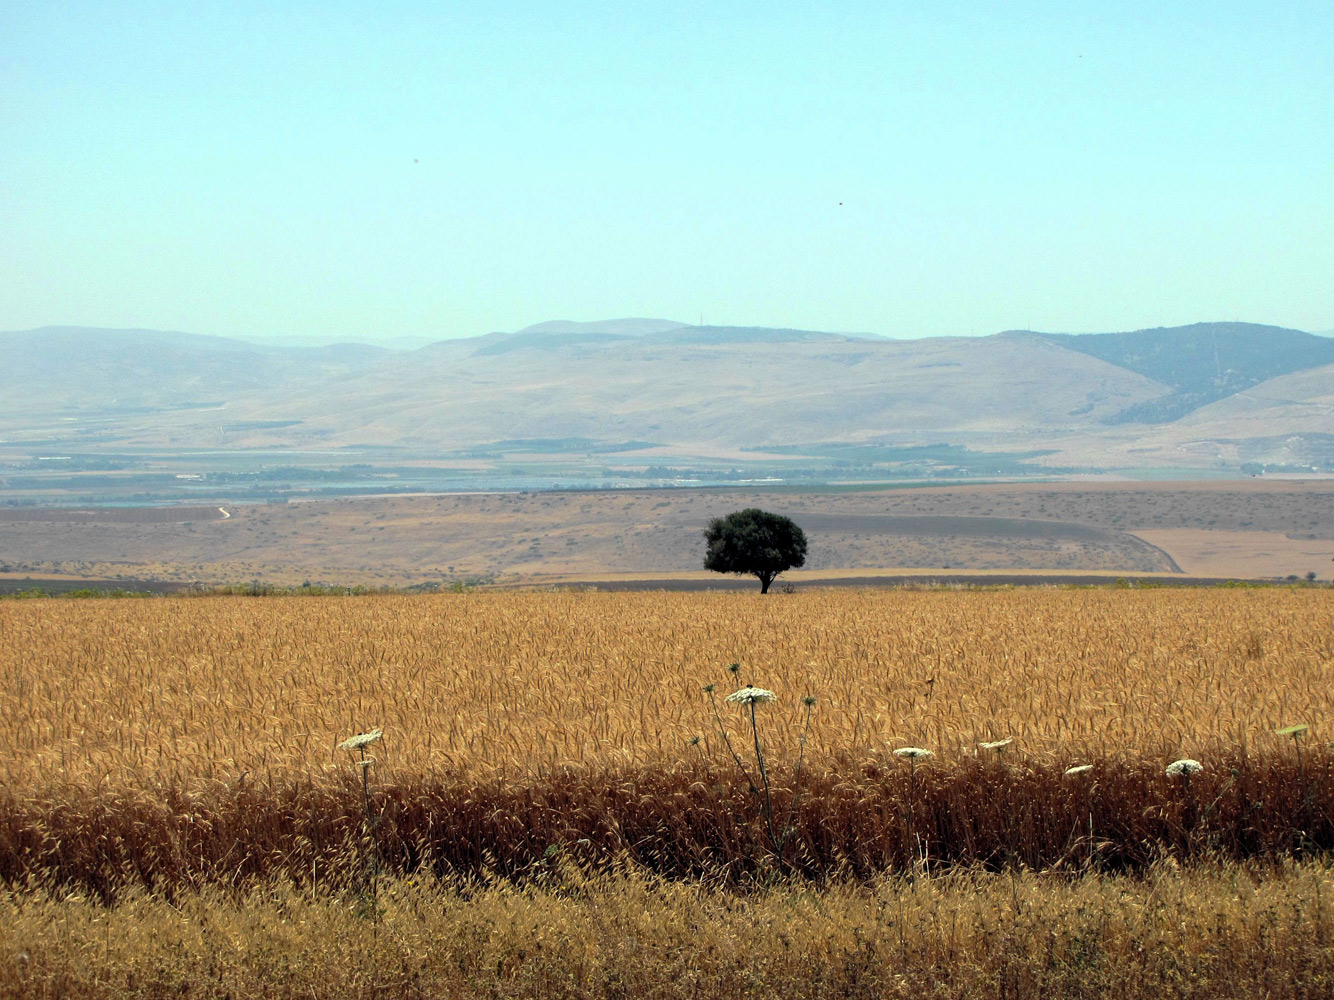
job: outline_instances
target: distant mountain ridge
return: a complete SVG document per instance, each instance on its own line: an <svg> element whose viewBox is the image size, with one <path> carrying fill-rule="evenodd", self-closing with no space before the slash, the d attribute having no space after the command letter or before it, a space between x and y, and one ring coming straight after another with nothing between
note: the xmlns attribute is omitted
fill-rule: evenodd
<svg viewBox="0 0 1334 1000"><path fill-rule="evenodd" d="M0 355L7 363L0 367L0 414L16 403L31 411L122 406L181 406L249 391L259 391L288 380L335 376L363 369L394 352L374 345L336 343L319 346L270 346L232 338L165 331L68 327L45 327L32 330L0 333Z"/></svg>
<svg viewBox="0 0 1334 1000"><path fill-rule="evenodd" d="M844 334L783 328L686 325L664 320L631 319L588 323L557 321L533 325L512 333L498 333L475 339L487 341L476 349L479 355L496 355L524 349L557 350L579 344L602 344L618 341L634 340L658 344L715 344L832 342L850 339L883 339L870 334Z"/></svg>
<svg viewBox="0 0 1334 1000"><path fill-rule="evenodd" d="M641 318L624 318L619 319L585 322L578 322L563 320L548 321L532 325L519 330L515 334L607 334L625 336L636 336L663 332L687 325L673 320Z"/></svg>
<svg viewBox="0 0 1334 1000"><path fill-rule="evenodd" d="M681 344L742 344L836 342L852 340L877 340L882 339L869 334L846 334L785 328L714 326L685 326L659 333L653 339L659 342Z"/></svg>
<svg viewBox="0 0 1334 1000"><path fill-rule="evenodd" d="M1205 405L1281 375L1334 363L1334 342L1300 331L1273 326L1235 323L1199 323L1171 329L1160 328L1113 334L1037 334L1070 349L1092 355L1170 386L1174 391L1166 397L1130 408L1118 418L1123 422L1165 423Z"/></svg>
<svg viewBox="0 0 1334 1000"><path fill-rule="evenodd" d="M442 452L508 440L581 438L594 442L645 441L698 454L816 443L945 442L1004 450L1051 450L1065 465L1199 463L1267 453L1302 454L1334 434L1334 341L1295 330L1249 323L1213 323L1111 334L1058 334L1012 331L988 337L891 340L873 335L755 327L695 326L657 318L592 322L550 321L509 333L442 341L409 351L359 344L280 346L162 331L54 327L0 334L0 438L64 442L61 447L128 445L226 448L399 447Z"/></svg>

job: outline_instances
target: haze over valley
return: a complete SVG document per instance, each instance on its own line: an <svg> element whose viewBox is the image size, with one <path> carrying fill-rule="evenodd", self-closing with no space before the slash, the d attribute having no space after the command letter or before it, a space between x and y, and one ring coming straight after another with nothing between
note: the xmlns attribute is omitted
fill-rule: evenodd
<svg viewBox="0 0 1334 1000"><path fill-rule="evenodd" d="M1010 331L988 337L891 340L871 335L765 328L695 326L639 318L588 323L546 322L511 333L442 341L409 351L357 343L289 347L170 332L53 327L0 334L0 500L119 497L174 499L208 485L219 496L411 491L419 488L727 482L742 479L819 482L1079 475L1298 473L1334 471L1334 339L1259 324L1215 323L1114 334L1071 335Z"/></svg>

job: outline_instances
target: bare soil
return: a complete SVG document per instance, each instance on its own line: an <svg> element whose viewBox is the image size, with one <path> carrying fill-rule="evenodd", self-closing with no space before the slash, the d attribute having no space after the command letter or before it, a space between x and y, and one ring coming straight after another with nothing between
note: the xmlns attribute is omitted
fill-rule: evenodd
<svg viewBox="0 0 1334 1000"><path fill-rule="evenodd" d="M1184 572L1217 576L1246 577L1282 577L1315 572L1318 577L1328 579L1334 572L1334 540L1291 537L1281 532L1263 531L1225 531L1190 529L1177 529L1164 531L1139 531L1139 537L1172 553Z"/></svg>
<svg viewBox="0 0 1334 1000"><path fill-rule="evenodd" d="M185 581L403 585L432 580L483 578L512 583L581 575L592 580L626 573L657 577L700 569L703 555L702 531L711 518L751 505L791 516L806 529L810 544L806 569L861 579L866 571L923 569L961 573L1007 570L1128 574L1184 572L1204 576L1281 576L1313 570L1328 579L1331 563L1310 564L1312 556L1334 547L1334 482L1241 480L1224 483L1054 483L858 491L701 489L377 497L267 505L227 505L228 518L216 507L116 509L87 512L22 510L0 518L0 573L118 579ZM1275 548L1278 537L1302 544L1288 550ZM1226 557L1207 555L1226 542Z"/></svg>

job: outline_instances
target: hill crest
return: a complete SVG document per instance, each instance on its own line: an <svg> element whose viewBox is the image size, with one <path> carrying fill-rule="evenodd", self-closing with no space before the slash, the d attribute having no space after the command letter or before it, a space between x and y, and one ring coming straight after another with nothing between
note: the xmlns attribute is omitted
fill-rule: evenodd
<svg viewBox="0 0 1334 1000"><path fill-rule="evenodd" d="M412 352L358 344L309 347L261 345L235 339L151 331L52 327L0 335L0 438L41 440L62 451L88 446L251 448L404 447L440 452L509 440L645 441L694 454L733 454L744 448L939 442L1014 451L1057 450L1063 464L1171 463L1185 442L1189 463L1211 450L1195 441L1206 430L1210 441L1334 433L1334 420L1318 376L1294 377L1334 363L1334 342L1298 331L1257 324L1205 323L1116 334L1050 334L1016 330L989 337L895 340L869 335L773 328L674 325L672 321L629 319L586 324L555 320L513 333L440 341ZM1283 405L1220 405L1262 384L1273 384ZM1220 443L1217 453L1232 454L1241 446Z"/></svg>

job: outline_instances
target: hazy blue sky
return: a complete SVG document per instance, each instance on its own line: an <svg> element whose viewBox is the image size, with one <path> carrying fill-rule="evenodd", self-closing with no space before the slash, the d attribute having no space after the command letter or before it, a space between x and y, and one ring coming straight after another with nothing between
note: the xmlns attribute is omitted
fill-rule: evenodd
<svg viewBox="0 0 1334 1000"><path fill-rule="evenodd" d="M204 333L345 338L470 335L544 320L641 316L914 335L985 334L1008 328L1110 330L1211 319L1244 319L1320 330L1334 327L1334 4L1306 3L701 3L67 3L0 3L0 330L59 323L182 329Z"/></svg>

